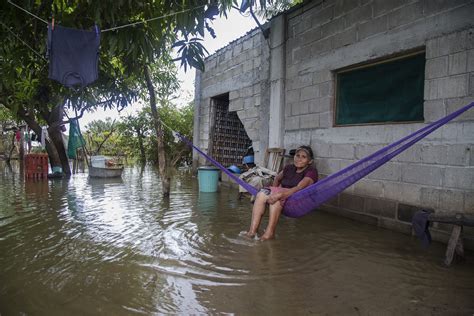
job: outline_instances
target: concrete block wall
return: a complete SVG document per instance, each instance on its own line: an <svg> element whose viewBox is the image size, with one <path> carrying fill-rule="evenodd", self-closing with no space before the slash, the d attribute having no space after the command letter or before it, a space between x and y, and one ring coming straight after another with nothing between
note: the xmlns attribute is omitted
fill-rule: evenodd
<svg viewBox="0 0 474 316"><path fill-rule="evenodd" d="M287 21L286 72L287 76L285 116L285 148L293 148L303 143L310 143L316 155L316 164L323 177L333 173L402 137L474 101L474 14L474 2L466 0L453 1L379 0L355 1L334 0L330 1L312 1L288 14ZM326 205L325 209L350 217L405 232L411 232L410 220L413 212L421 208L429 208L442 213L464 212L474 214L474 110L470 111L445 126L368 176L356 183ZM335 86L334 73L340 68L420 48L426 51L424 123L333 127ZM466 227L466 232L474 237L474 230ZM436 236L441 239L448 238L441 233Z"/></svg>
<svg viewBox="0 0 474 316"><path fill-rule="evenodd" d="M290 149L302 144L310 144L315 152L316 164L322 177L332 174L381 148L474 101L474 3L470 0L437 1L417 0L326 0L322 1L308 1L286 13L285 73L284 148ZM393 160L347 189L324 206L325 210L401 232L411 233L410 218L417 209L428 208L440 213L474 212L474 110L471 110L427 137ZM423 123L389 124L338 127L334 126L335 71L344 67L424 48L426 56ZM211 97L224 93L230 93L230 109L237 111L257 151L264 152L268 140L270 85L268 74L271 52L257 29L206 59L206 72L200 73L199 103L200 101L199 146L206 148L209 132L206 117ZM449 225L435 225L434 238L447 241ZM474 229L466 228L465 233L473 237ZM474 239L471 239L470 248L474 249Z"/></svg>
<svg viewBox="0 0 474 316"><path fill-rule="evenodd" d="M196 93L195 102L200 104L195 114L195 124L199 124L198 135L193 139L201 148L208 149L210 135L209 130L210 123L209 119L211 98L229 92L229 111L235 111L241 120L254 147L258 159L260 159L261 153L267 146L267 138L261 139L261 135L268 135L268 104L269 48L259 29L255 29L215 53L205 60L205 71L196 73L196 85L200 93ZM193 159L199 159L199 165L204 163L203 158L196 155Z"/></svg>

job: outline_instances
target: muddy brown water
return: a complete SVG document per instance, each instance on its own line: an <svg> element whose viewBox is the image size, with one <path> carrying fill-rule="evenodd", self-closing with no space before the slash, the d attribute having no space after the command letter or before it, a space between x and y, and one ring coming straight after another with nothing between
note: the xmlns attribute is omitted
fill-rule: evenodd
<svg viewBox="0 0 474 316"><path fill-rule="evenodd" d="M441 265L446 246L436 243L424 251L415 238L321 212L314 212L300 219L282 218L278 226L276 240L265 242L249 240L238 236L249 225L251 206L248 200L238 200L236 189L221 187L218 193L199 193L197 179L187 172L180 172L173 177L171 198L164 200L161 196L160 182L156 170L149 168L128 167L120 180L94 180L80 173L67 180L23 181L17 166L10 169L0 162L0 315L124 315L191 314L290 315L305 314L340 315L472 315L474 311L474 254L468 253L465 262L446 268Z"/></svg>

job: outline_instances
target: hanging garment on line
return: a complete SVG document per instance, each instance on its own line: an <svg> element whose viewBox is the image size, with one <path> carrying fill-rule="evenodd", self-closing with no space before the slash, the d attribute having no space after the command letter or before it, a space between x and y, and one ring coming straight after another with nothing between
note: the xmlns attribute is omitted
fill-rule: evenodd
<svg viewBox="0 0 474 316"><path fill-rule="evenodd" d="M42 126L41 131L41 145L44 149L46 145L46 140L50 140L47 126Z"/></svg>
<svg viewBox="0 0 474 316"><path fill-rule="evenodd" d="M48 40L47 44L48 50L47 54L50 61L49 66L49 78L55 80L68 87L73 88L83 88L98 79L98 64L100 37L100 33L96 25L94 32L63 27L57 25L53 28L50 23L48 26Z"/></svg>

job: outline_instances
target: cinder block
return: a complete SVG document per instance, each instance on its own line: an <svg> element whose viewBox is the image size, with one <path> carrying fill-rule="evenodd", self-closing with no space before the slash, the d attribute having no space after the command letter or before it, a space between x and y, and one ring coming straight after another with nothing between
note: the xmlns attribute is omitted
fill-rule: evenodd
<svg viewBox="0 0 474 316"><path fill-rule="evenodd" d="M333 126L333 116L331 112L323 112L321 113L320 114L320 128L328 128ZM474 160L473 158L473 162L474 164Z"/></svg>
<svg viewBox="0 0 474 316"><path fill-rule="evenodd" d="M333 95L333 82L331 81L326 81L328 82L321 83L319 86L320 96L323 97L329 97Z"/></svg>
<svg viewBox="0 0 474 316"><path fill-rule="evenodd" d="M232 90L234 91L230 91L229 94L229 100L233 100L239 98L240 95L239 90Z"/></svg>
<svg viewBox="0 0 474 316"><path fill-rule="evenodd" d="M395 201L365 197L365 207L364 212L367 213L378 216L381 216L389 218L396 218L397 204Z"/></svg>
<svg viewBox="0 0 474 316"><path fill-rule="evenodd" d="M421 193L420 201L420 205L422 205L425 207L433 209L437 209L439 208L440 196L440 190L435 188L427 187L422 187L420 191Z"/></svg>
<svg viewBox="0 0 474 316"><path fill-rule="evenodd" d="M447 76L448 72L448 56L443 56L435 58L426 60L425 77L425 79L431 79L436 78L443 77Z"/></svg>
<svg viewBox="0 0 474 316"><path fill-rule="evenodd" d="M370 179L381 180L400 181L401 177L401 165L398 163L387 163L375 170L367 176Z"/></svg>
<svg viewBox="0 0 474 316"><path fill-rule="evenodd" d="M300 121L300 128L304 129L307 128L318 128L319 126L319 115L317 114L309 114L301 116Z"/></svg>
<svg viewBox="0 0 474 316"><path fill-rule="evenodd" d="M464 212L471 214L474 214L474 189L471 189L464 193Z"/></svg>
<svg viewBox="0 0 474 316"><path fill-rule="evenodd" d="M355 26L351 28L334 35L333 47L336 49L342 47L347 46L356 42L357 40L357 35L356 28Z"/></svg>
<svg viewBox="0 0 474 316"><path fill-rule="evenodd" d="M405 203L420 204L421 190L421 186L413 184L388 181L384 183L384 198L401 201Z"/></svg>
<svg viewBox="0 0 474 316"><path fill-rule="evenodd" d="M446 10L453 7L462 5L464 3L468 4L471 1L467 0L451 0L449 1L421 1L423 2L423 6L424 14L427 16Z"/></svg>
<svg viewBox="0 0 474 316"><path fill-rule="evenodd" d="M362 197L355 195L345 193L341 193L339 199L340 206L346 209L351 210L358 212L362 212L364 211L364 207L365 199Z"/></svg>
<svg viewBox="0 0 474 316"><path fill-rule="evenodd" d="M240 96L244 98L249 97L251 97L253 94L253 87L251 86L247 87L245 87L241 89L240 90Z"/></svg>
<svg viewBox="0 0 474 316"><path fill-rule="evenodd" d="M243 48L243 47L242 43L235 43L233 47L233 56L237 56L242 52Z"/></svg>
<svg viewBox="0 0 474 316"><path fill-rule="evenodd" d="M257 107L249 107L245 109L245 118L258 118L259 116L259 108Z"/></svg>
<svg viewBox="0 0 474 316"><path fill-rule="evenodd" d="M300 125L300 117L298 116L295 116L291 117L286 117L285 120L285 130L298 130Z"/></svg>
<svg viewBox="0 0 474 316"><path fill-rule="evenodd" d="M470 96L474 96L474 73L471 73L469 77L470 77L469 93L467 94Z"/></svg>
<svg viewBox="0 0 474 316"><path fill-rule="evenodd" d="M465 73L467 70L467 52L463 51L465 52L461 52L453 54L449 56L449 75L453 75Z"/></svg>
<svg viewBox="0 0 474 316"><path fill-rule="evenodd" d="M312 141L313 146L312 147L314 151L315 156L320 157L331 157L331 147L329 143L318 141L317 139L314 141Z"/></svg>
<svg viewBox="0 0 474 316"><path fill-rule="evenodd" d="M472 50L467 51L467 72L474 72L474 49L470 49Z"/></svg>
<svg viewBox="0 0 474 316"><path fill-rule="evenodd" d="M438 99L438 89L439 81L438 79L435 79L431 80L425 80L424 91L424 95L426 100L431 100Z"/></svg>
<svg viewBox="0 0 474 316"><path fill-rule="evenodd" d="M378 150L382 148L386 144L358 144L356 147L355 152L355 156L357 159L361 159L366 157L374 153Z"/></svg>
<svg viewBox="0 0 474 316"><path fill-rule="evenodd" d="M424 116L425 122L432 122L437 120L447 115L446 110L446 108L443 100L436 99L438 100L429 100L425 101L424 106Z"/></svg>
<svg viewBox="0 0 474 316"><path fill-rule="evenodd" d="M368 5L360 6L349 12L344 16L345 22L345 28L348 28L355 25L359 23L365 22L371 19L372 17L372 9L370 4Z"/></svg>
<svg viewBox="0 0 474 316"><path fill-rule="evenodd" d="M373 3L373 11L374 17L376 17L380 15L391 11L404 5L405 5L406 1L404 0L393 0L389 1L383 0L374 0Z"/></svg>
<svg viewBox="0 0 474 316"><path fill-rule="evenodd" d="M467 32L455 32L439 38L439 45L438 47L440 55L446 55L466 50L467 46ZM429 2L435 2L433 1L426 1Z"/></svg>
<svg viewBox="0 0 474 316"><path fill-rule="evenodd" d="M469 190L473 190L474 186L474 168L468 167L469 168L463 167L447 167L445 171L445 181L444 185L449 188Z"/></svg>
<svg viewBox="0 0 474 316"><path fill-rule="evenodd" d="M447 156L448 158L448 153L447 146L443 145L422 145L420 146L421 150L421 159L422 163L427 164L446 164L448 161Z"/></svg>
<svg viewBox="0 0 474 316"><path fill-rule="evenodd" d="M463 212L464 200L464 192L455 190L440 190L440 208L448 211L459 212Z"/></svg>
<svg viewBox="0 0 474 316"><path fill-rule="evenodd" d="M309 19L312 23L312 27L324 24L330 21L334 18L334 6L328 6L330 7L320 9L318 10L312 10L314 11L309 18Z"/></svg>
<svg viewBox="0 0 474 316"><path fill-rule="evenodd" d="M340 159L354 159L355 157L355 153L354 155L355 150L354 146L350 144L332 144L331 149L331 156Z"/></svg>
<svg viewBox="0 0 474 316"><path fill-rule="evenodd" d="M445 98L449 98L462 97L467 96L469 84L468 82L469 78L467 74L463 74L461 75L453 76L439 79L438 91L439 97Z"/></svg>
<svg viewBox="0 0 474 316"><path fill-rule="evenodd" d="M310 51L311 57L316 57L322 54L330 51L333 49L333 45L334 37L330 37L323 39L313 43L310 46ZM304 58L308 58L307 51L307 50L305 50Z"/></svg>
<svg viewBox="0 0 474 316"><path fill-rule="evenodd" d="M319 87L317 86L311 86L303 88L302 87L300 94L300 100L302 101L314 99L318 97L319 97Z"/></svg>
<svg viewBox="0 0 474 316"><path fill-rule="evenodd" d="M336 17L342 15L353 10L358 7L358 1L348 0L340 0L335 3L335 15Z"/></svg>
<svg viewBox="0 0 474 316"><path fill-rule="evenodd" d="M332 74L330 70L317 70L319 71L315 71L312 75L312 83L314 84L318 84L323 82L332 81Z"/></svg>
<svg viewBox="0 0 474 316"><path fill-rule="evenodd" d="M449 165L456 166L469 166L470 164L470 160L472 152L473 146L468 144L457 144L453 145L448 145L447 156L447 162Z"/></svg>
<svg viewBox="0 0 474 316"><path fill-rule="evenodd" d="M243 98L244 104L244 109L248 110L251 109L255 109L255 105L254 98L252 97L246 97L248 98Z"/></svg>
<svg viewBox="0 0 474 316"><path fill-rule="evenodd" d="M388 27L388 20L386 15L384 15L373 19L369 21L358 25L357 28L358 40L361 40L380 33L387 31Z"/></svg>
<svg viewBox="0 0 474 316"><path fill-rule="evenodd" d="M422 155L421 154L421 146L419 145L414 145L409 148L395 157L392 161L406 162L413 163L420 163Z"/></svg>
<svg viewBox="0 0 474 316"><path fill-rule="evenodd" d="M365 178L358 181L354 184L354 194L359 195L374 197L379 197L379 198L383 197L383 183L384 182L375 180L367 179L366 180Z"/></svg>
<svg viewBox="0 0 474 316"><path fill-rule="evenodd" d="M444 168L432 165L408 164L402 165L402 181L410 183L427 185L436 186L441 186L444 174Z"/></svg>
<svg viewBox="0 0 474 316"><path fill-rule="evenodd" d="M334 35L341 32L344 28L344 19L342 18L337 18L321 26L321 38L323 38Z"/></svg>
<svg viewBox="0 0 474 316"><path fill-rule="evenodd" d="M300 74L295 77L292 77L288 79L287 84L287 89L290 90L300 89L306 87L311 86L312 84L312 74Z"/></svg>
<svg viewBox="0 0 474 316"><path fill-rule="evenodd" d="M306 114L309 112L308 103L306 102L297 102L292 104L291 115L299 115ZM319 118L318 121L319 123Z"/></svg>
<svg viewBox="0 0 474 316"><path fill-rule="evenodd" d="M423 17L423 7L421 2L415 2L415 3L401 7L393 11L388 14L388 25L389 29L391 29L413 22Z"/></svg>
<svg viewBox="0 0 474 316"><path fill-rule="evenodd" d="M243 51L251 49L253 47L253 43L252 39L245 39L242 43L243 47L242 45Z"/></svg>
<svg viewBox="0 0 474 316"><path fill-rule="evenodd" d="M243 100L242 98L237 98L229 101L229 111L235 111L242 110L244 109L244 105Z"/></svg>

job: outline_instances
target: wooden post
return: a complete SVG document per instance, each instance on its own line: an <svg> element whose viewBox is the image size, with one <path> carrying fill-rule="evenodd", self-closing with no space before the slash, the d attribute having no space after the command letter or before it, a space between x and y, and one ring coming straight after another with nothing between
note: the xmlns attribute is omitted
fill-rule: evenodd
<svg viewBox="0 0 474 316"><path fill-rule="evenodd" d="M449 241L447 246L446 253L445 261L444 262L446 266L450 266L454 258L455 253L459 256L463 258L464 258L464 251L462 237L462 226L460 225L454 225Z"/></svg>

